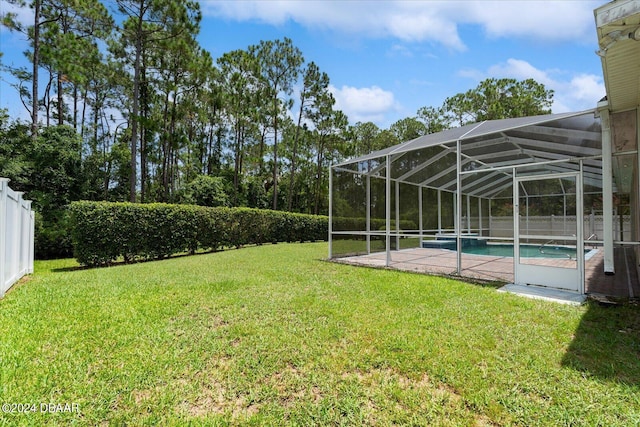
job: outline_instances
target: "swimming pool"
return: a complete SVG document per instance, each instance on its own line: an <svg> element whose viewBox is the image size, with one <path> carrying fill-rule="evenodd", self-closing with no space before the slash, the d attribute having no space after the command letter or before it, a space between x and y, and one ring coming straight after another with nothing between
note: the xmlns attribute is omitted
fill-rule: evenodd
<svg viewBox="0 0 640 427"><path fill-rule="evenodd" d="M542 258L565 259L576 259L576 248L563 246L545 246L541 249L541 245L536 245L520 244L520 256L528 258ZM484 255L504 257L514 257L514 244L486 244L488 245L463 247L462 252L467 254ZM584 249L585 259L589 259L598 249Z"/></svg>

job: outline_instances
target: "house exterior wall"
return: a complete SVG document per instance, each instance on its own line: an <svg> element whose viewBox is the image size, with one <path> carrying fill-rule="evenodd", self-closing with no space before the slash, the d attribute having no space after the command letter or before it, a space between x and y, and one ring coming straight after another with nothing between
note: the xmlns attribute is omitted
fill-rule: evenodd
<svg viewBox="0 0 640 427"><path fill-rule="evenodd" d="M616 201L628 196L631 222L630 223L629 238L622 239L615 235L613 239L635 242L640 241L640 192L639 177L638 144L639 136L638 122L639 108L611 114L612 138L612 150L614 170L614 179L619 193ZM637 267L640 261L640 248L636 245L634 249Z"/></svg>

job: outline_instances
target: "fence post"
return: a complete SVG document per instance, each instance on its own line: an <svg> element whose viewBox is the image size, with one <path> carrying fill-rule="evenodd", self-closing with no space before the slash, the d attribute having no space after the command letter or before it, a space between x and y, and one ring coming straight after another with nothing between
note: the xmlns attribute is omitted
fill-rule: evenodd
<svg viewBox="0 0 640 427"><path fill-rule="evenodd" d="M7 205L6 201L7 197L7 192L9 179L5 178L0 178L0 297L3 297L6 291L5 287L7 279L6 276L5 260L6 256L6 231Z"/></svg>
<svg viewBox="0 0 640 427"><path fill-rule="evenodd" d="M17 248L19 251L19 258L18 267L20 276L26 274L26 255L27 245L28 241L25 241L27 236L26 229L28 223L26 213L26 202L21 194L19 206L20 222L20 235Z"/></svg>
<svg viewBox="0 0 640 427"><path fill-rule="evenodd" d="M27 201L27 205L29 217L29 224L28 237L29 235L28 244L27 274L32 274L34 271L34 262L35 240L35 213L31 209L32 201Z"/></svg>
<svg viewBox="0 0 640 427"><path fill-rule="evenodd" d="M35 215L31 208L31 201L23 200L23 192L14 192L9 188L9 178L0 178L0 299L4 296L9 288L24 275L33 272L34 248Z"/></svg>
<svg viewBox="0 0 640 427"><path fill-rule="evenodd" d="M21 248L22 242L22 210L23 192L15 192L17 200L16 200L14 216L16 222L10 226L14 229L13 236L12 253L13 251L12 262L13 263L12 270L14 279L12 281L22 276L21 265L21 256L22 252Z"/></svg>
<svg viewBox="0 0 640 427"><path fill-rule="evenodd" d="M21 208L21 214L22 218L21 227L22 232L21 243L21 274L27 274L29 271L29 249L31 241L30 240L30 232L31 228L30 223L30 201L24 200L23 198Z"/></svg>

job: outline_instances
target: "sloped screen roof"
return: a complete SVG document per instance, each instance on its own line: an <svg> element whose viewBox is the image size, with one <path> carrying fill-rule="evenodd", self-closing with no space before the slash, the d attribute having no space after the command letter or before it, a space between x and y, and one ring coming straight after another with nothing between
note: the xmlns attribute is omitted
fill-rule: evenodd
<svg viewBox="0 0 640 427"><path fill-rule="evenodd" d="M599 186L601 171L601 130L600 121L595 114L595 109L581 112L555 114L480 122L427 135L350 160L334 167L378 174L384 173L385 164L381 159L392 156L391 178L398 181L455 192L457 171L455 162L457 142L461 143L463 170L466 175L472 172L484 173L483 180L488 182L473 193L478 197L492 197L504 182L504 169L512 167L528 167L528 172L557 172L578 170L577 161L583 160L585 182L594 186ZM369 164L376 159L376 168L357 167L364 162Z"/></svg>

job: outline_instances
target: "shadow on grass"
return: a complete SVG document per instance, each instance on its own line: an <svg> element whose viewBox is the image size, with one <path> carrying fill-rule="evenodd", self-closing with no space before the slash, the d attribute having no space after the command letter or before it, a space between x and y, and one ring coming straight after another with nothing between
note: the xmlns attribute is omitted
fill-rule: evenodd
<svg viewBox="0 0 640 427"><path fill-rule="evenodd" d="M82 270L105 268L143 263L155 262L164 260L195 256L241 249L253 247L258 247L268 245L277 245L278 241L273 243L251 244L237 246L233 246L207 250L199 250L195 252L186 252L174 254L167 256L152 258L139 258L126 261L122 259L104 264L93 266L80 265L69 267L64 267L54 268L49 271L54 272L70 272Z"/></svg>
<svg viewBox="0 0 640 427"><path fill-rule="evenodd" d="M604 306L596 302L591 301L585 314L582 318L567 352L562 361L563 365L597 378L632 385L640 385L640 302L636 301L620 305Z"/></svg>
<svg viewBox="0 0 640 427"><path fill-rule="evenodd" d="M128 261L120 260L111 262L107 264L92 266L79 265L70 267L63 267L51 269L52 272L60 273L61 272L70 272L83 270L96 269L128 265L161 261L163 260L180 258L194 256L203 255L235 249L240 249L234 247L232 248L228 248L215 250L201 251L193 253L182 253L160 258L137 259Z"/></svg>
<svg viewBox="0 0 640 427"><path fill-rule="evenodd" d="M440 277L446 279L458 281L484 287L489 287L495 289L499 289L506 285L507 282L496 280L487 280L451 274L440 274L431 272L423 271L407 270L399 268L368 264L349 261L345 261L345 257L338 258L327 258L319 259L319 261L350 266L359 268L394 271L410 274L433 277Z"/></svg>

